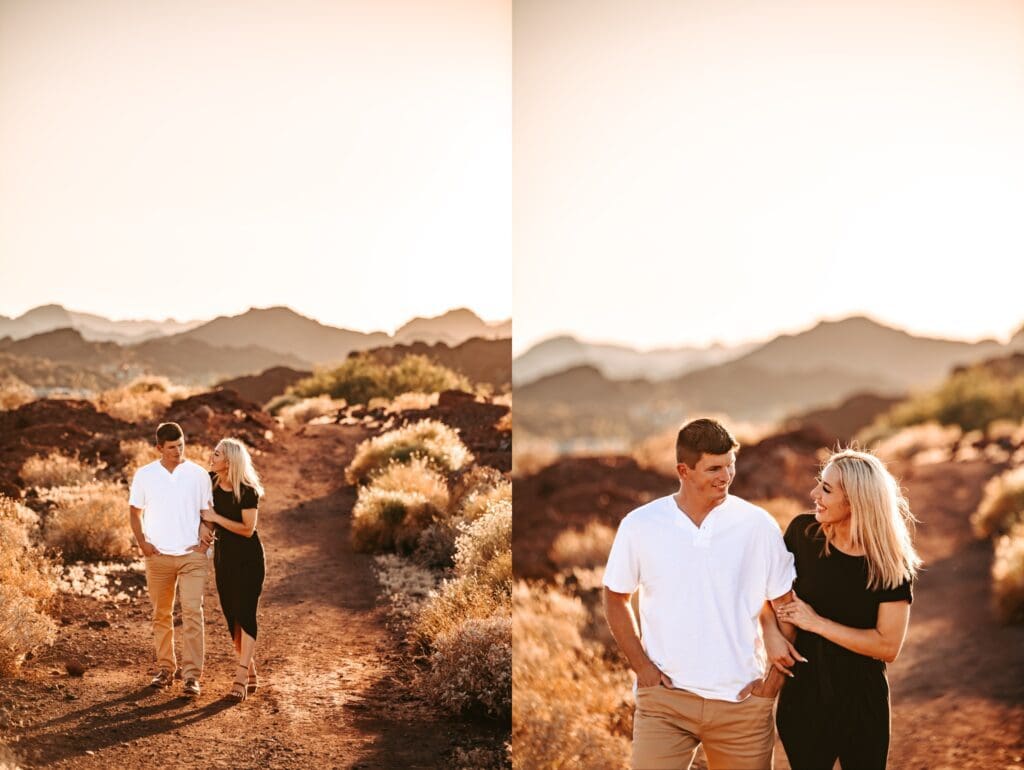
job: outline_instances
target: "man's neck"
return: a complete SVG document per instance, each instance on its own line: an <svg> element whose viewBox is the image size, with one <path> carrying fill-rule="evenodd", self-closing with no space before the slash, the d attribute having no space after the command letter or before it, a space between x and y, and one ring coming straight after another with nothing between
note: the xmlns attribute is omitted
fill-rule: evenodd
<svg viewBox="0 0 1024 770"><path fill-rule="evenodd" d="M699 528L703 522L711 511L716 507L714 500L700 499L696 499L694 495L688 494L685 486L682 486L679 491L673 497L674 501L681 512L685 515Z"/></svg>
<svg viewBox="0 0 1024 770"><path fill-rule="evenodd" d="M162 466L170 472L172 472L183 463L186 461L183 459L173 463L169 463L161 458L160 462Z"/></svg>

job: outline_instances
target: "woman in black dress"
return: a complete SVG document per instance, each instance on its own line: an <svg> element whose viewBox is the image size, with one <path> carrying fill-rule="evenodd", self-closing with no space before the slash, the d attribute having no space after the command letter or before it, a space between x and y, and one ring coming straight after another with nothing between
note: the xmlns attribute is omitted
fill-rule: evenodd
<svg viewBox="0 0 1024 770"><path fill-rule="evenodd" d="M216 446L210 462L214 508L201 512L202 519L215 525L217 531L214 554L217 587L220 601L238 657L238 665L230 697L240 701L256 691L258 684L254 655L257 633L256 613L265 575L264 551L256 528L259 501L264 491L248 450L242 442L231 438L225 438Z"/></svg>
<svg viewBox="0 0 1024 770"><path fill-rule="evenodd" d="M882 462L871 454L849 450L834 454L825 466L812 493L816 512L795 517L785 533L785 543L794 556L797 575L794 599L776 611L786 634L796 629L795 647L805 661L796 664L780 695L776 717L780 737L793 770L831 770L837 758L844 770L880 770L886 767L890 727L889 692L884 668L898 656L908 627L913 580L921 563L912 545L909 525L913 520L906 499ZM766 644L780 644L779 639L766 639Z"/></svg>

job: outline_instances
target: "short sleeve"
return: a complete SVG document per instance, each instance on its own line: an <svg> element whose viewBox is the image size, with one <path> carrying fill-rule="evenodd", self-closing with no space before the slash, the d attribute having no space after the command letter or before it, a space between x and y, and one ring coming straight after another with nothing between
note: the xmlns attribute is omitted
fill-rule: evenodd
<svg viewBox="0 0 1024 770"><path fill-rule="evenodd" d="M213 508L213 497L212 474L204 474L204 482L202 482L203 498L202 508Z"/></svg>
<svg viewBox="0 0 1024 770"><path fill-rule="evenodd" d="M258 508L259 498L254 488L247 485L243 485L241 491L240 507L244 510Z"/></svg>
<svg viewBox="0 0 1024 770"><path fill-rule="evenodd" d="M140 471L136 471L132 479L129 496L129 506L137 508L144 509L146 505L145 485L140 477L141 475Z"/></svg>
<svg viewBox="0 0 1024 770"><path fill-rule="evenodd" d="M631 594L639 587L639 562L633 529L628 517L621 522L613 542L606 567L603 582L604 586L616 593Z"/></svg>
<svg viewBox="0 0 1024 770"><path fill-rule="evenodd" d="M779 598L791 590L796 577L794 556L777 527L773 523L768 527L767 578L765 585L766 594L765 599L770 600Z"/></svg>
<svg viewBox="0 0 1024 770"><path fill-rule="evenodd" d="M906 601L911 605L913 601L913 594L912 583L909 579L903 581L900 585L890 589L884 589L874 593L879 603L902 601Z"/></svg>
<svg viewBox="0 0 1024 770"><path fill-rule="evenodd" d="M806 526L806 520L804 516L798 515L792 519L787 528L783 538L786 548L792 553L796 554L798 541L801 536L801 532Z"/></svg>

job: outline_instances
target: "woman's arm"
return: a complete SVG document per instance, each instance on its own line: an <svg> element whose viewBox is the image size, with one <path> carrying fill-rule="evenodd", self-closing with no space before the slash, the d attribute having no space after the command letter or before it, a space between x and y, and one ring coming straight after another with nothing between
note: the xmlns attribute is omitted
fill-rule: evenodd
<svg viewBox="0 0 1024 770"><path fill-rule="evenodd" d="M202 519L219 525L229 531L247 538L252 536L256 528L258 510L255 508L241 510L243 522L237 522L220 515L213 510L209 509L204 509L201 513Z"/></svg>
<svg viewBox="0 0 1024 770"><path fill-rule="evenodd" d="M778 609L780 619L823 637L836 644L856 653L888 662L895 661L901 649L908 629L910 605L907 601L882 602L879 606L876 628L870 629L860 629L846 626L820 616L805 602L795 596L793 601Z"/></svg>

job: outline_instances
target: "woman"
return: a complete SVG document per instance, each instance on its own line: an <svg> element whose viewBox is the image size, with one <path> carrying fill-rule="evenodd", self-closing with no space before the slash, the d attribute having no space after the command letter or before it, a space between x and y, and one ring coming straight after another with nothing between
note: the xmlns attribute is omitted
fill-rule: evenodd
<svg viewBox="0 0 1024 770"><path fill-rule="evenodd" d="M895 479L877 457L850 449L831 455L812 493L816 513L797 516L786 530L785 543L794 556L796 569L795 598L778 610L779 620L797 627L795 646L806 662L797 663L779 698L776 720L780 737L793 770L831 770L837 757L843 770L867 770L886 767L890 725L888 685L884 665L896 659L906 635L914 579L921 563L912 545L909 526L914 519ZM780 636L766 642L785 645Z"/></svg>
<svg viewBox="0 0 1024 770"><path fill-rule="evenodd" d="M202 510L202 519L215 525L217 532L214 554L217 587L221 605L238 655L238 665L234 682L229 696L241 702L258 688L258 679L253 658L257 634L256 612L265 574L264 553L256 528L259 501L264 491L250 455L244 444L236 439L225 438L216 447L210 460L211 478L213 485L213 510Z"/></svg>

